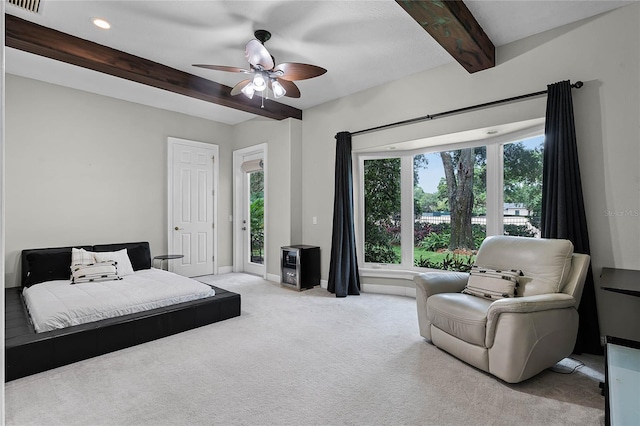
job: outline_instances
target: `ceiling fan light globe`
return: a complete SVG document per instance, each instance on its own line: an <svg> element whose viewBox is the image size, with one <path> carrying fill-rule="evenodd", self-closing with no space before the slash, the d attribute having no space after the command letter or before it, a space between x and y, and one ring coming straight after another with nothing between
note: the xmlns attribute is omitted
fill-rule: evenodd
<svg viewBox="0 0 640 426"><path fill-rule="evenodd" d="M241 89L241 92L251 100L255 92L255 89L253 83L249 83Z"/></svg>
<svg viewBox="0 0 640 426"><path fill-rule="evenodd" d="M274 80L271 84L271 87L275 98L278 99L282 97L286 94L286 90L284 88L279 82Z"/></svg>
<svg viewBox="0 0 640 426"><path fill-rule="evenodd" d="M265 79L261 73L257 73L254 77L252 85L253 85L253 89L256 91L264 91L267 85Z"/></svg>

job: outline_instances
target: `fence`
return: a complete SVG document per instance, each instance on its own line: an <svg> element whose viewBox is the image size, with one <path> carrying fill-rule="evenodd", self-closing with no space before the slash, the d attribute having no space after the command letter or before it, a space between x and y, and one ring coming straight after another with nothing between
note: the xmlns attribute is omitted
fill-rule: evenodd
<svg viewBox="0 0 640 426"><path fill-rule="evenodd" d="M503 216L503 225L513 225L526 226L529 231L535 234L535 238L541 238L541 233L540 229L533 225L532 222L539 223L539 219L526 216ZM416 221L418 222L434 224L446 223L450 223L450 215L430 216L425 215ZM474 216L472 219L472 224L477 224L486 225L487 220L486 216Z"/></svg>

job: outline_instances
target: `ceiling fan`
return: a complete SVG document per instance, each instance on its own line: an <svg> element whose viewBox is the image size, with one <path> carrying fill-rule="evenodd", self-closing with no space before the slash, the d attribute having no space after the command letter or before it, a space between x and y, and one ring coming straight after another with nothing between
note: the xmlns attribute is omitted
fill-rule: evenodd
<svg viewBox="0 0 640 426"><path fill-rule="evenodd" d="M255 92L260 92L263 99L267 97L270 89L275 99L285 96L295 98L300 98L300 89L292 82L317 77L327 72L323 67L301 63L287 62L275 65L275 60L263 44L271 38L271 33L265 30L258 30L254 32L255 38L246 43L245 56L250 65L250 70L229 66L194 64L193 66L222 71L249 74L250 78L241 81L232 88L231 95L235 96L242 93L250 99L254 96Z"/></svg>

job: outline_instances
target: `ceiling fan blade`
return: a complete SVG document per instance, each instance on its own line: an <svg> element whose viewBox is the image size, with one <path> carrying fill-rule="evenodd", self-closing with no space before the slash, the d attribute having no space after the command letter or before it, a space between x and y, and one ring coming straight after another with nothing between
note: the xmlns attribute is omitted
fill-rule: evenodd
<svg viewBox="0 0 640 426"><path fill-rule="evenodd" d="M286 91L285 96L295 98L300 98L301 94L299 89L296 84L290 81L284 80L278 77L277 81L282 85L285 90Z"/></svg>
<svg viewBox="0 0 640 426"><path fill-rule="evenodd" d="M281 63L274 68L274 71L281 71L284 73L278 76L279 79L294 81L308 79L317 77L327 72L327 70L321 67L313 65L298 63Z"/></svg>
<svg viewBox="0 0 640 426"><path fill-rule="evenodd" d="M231 94L233 96L240 94L242 89L253 80L248 79L246 80L244 80L236 84L231 91L230 95Z"/></svg>
<svg viewBox="0 0 640 426"><path fill-rule="evenodd" d="M241 68L228 66L209 65L203 64L193 64L193 66L198 67L215 70L222 71L231 72L235 72L250 73L250 71Z"/></svg>
<svg viewBox="0 0 640 426"><path fill-rule="evenodd" d="M272 58L269 52L259 40L253 39L246 44L245 50L245 56L248 61L251 65L255 67L259 65L265 70L270 70L274 67L274 63Z"/></svg>

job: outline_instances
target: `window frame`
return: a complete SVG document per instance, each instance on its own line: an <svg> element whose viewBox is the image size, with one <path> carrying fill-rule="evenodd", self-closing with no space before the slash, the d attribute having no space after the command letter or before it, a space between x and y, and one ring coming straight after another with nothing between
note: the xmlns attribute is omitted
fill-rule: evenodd
<svg viewBox="0 0 640 426"><path fill-rule="evenodd" d="M373 151L354 152L352 161L354 181L354 222L356 238L356 251L359 269L363 270L416 271L425 271L431 269L414 266L414 226L413 163L415 155L435 153L486 146L486 189L486 207L487 211L486 236L502 235L504 231L503 201L504 197L504 145L544 135L544 122L524 130L460 143L436 144L408 150L400 150L392 149ZM399 264L372 263L364 261L364 161L378 159L401 158L401 259ZM403 243L410 240L410 244Z"/></svg>

